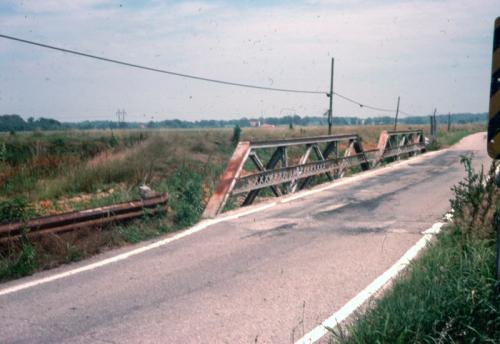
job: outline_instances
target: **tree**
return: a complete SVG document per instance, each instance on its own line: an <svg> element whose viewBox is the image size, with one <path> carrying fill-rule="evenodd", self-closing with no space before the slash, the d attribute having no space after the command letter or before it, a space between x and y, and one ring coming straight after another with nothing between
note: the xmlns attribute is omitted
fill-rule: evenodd
<svg viewBox="0 0 500 344"><path fill-rule="evenodd" d="M235 125L233 129L233 134L231 140L232 143L235 147L237 145L240 140L241 130L241 129L239 125Z"/></svg>
<svg viewBox="0 0 500 344"><path fill-rule="evenodd" d="M16 114L11 114L13 115L6 115L0 116L0 131L4 131L8 132L13 131L21 131L26 129L26 123L20 116Z"/></svg>

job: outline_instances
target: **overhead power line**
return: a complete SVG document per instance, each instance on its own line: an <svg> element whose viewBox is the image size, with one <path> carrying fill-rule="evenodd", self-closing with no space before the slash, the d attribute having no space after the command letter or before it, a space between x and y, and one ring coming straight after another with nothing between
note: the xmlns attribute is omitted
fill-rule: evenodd
<svg viewBox="0 0 500 344"><path fill-rule="evenodd" d="M108 62L122 65L135 68L157 72L192 79L209 82L242 87L274 91L294 93L319 94L327 94L327 92L307 90L290 89L269 87L249 84L240 83L208 78L194 75L175 72L162 69L145 66L127 62L90 54L45 44L6 35L0 34L0 37L11 40L33 45L54 50L85 57Z"/></svg>
<svg viewBox="0 0 500 344"><path fill-rule="evenodd" d="M232 86L242 87L262 90L282 92L292 93L317 94L329 95L329 93L324 91L305 90L295 89L279 88L248 84L208 78L195 75L176 72L132 63L104 57L64 48L37 42L3 34L0 34L0 38L6 39L32 45L67 53L89 58L139 69L162 73L196 80L221 84ZM394 112L395 109L382 108L363 103L354 99L334 91L333 90L333 95L364 108L382 112ZM410 115L410 114L400 110L400 113Z"/></svg>
<svg viewBox="0 0 500 344"><path fill-rule="evenodd" d="M333 92L333 94L347 101L360 106L361 107L378 111L385 112L393 112L397 109L393 109L381 108L365 104L355 100L349 97L343 95L337 92Z"/></svg>
<svg viewBox="0 0 500 344"><path fill-rule="evenodd" d="M385 112L391 112L391 113L396 111L396 109L382 108L369 105L362 103L351 98L334 91L333 94L347 101L357 105L363 108L371 109L376 111ZM404 115L411 116L417 116L400 109L399 108L399 113Z"/></svg>
<svg viewBox="0 0 500 344"><path fill-rule="evenodd" d="M414 117L418 116L404 111L399 110L401 111L398 111L402 114L409 116L414 116Z"/></svg>

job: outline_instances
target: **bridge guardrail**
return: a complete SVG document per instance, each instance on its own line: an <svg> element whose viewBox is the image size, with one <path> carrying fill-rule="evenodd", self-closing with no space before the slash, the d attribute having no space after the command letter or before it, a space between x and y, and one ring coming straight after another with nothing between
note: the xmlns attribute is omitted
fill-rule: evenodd
<svg viewBox="0 0 500 344"><path fill-rule="evenodd" d="M360 136L356 134L333 135L279 140L250 142L246 141L239 142L227 166L213 195L209 200L202 217L211 218L222 212L226 203L230 196L246 194L241 206L251 205L264 188L270 188L273 194L277 197L304 189L315 176L324 175L329 181L343 177L346 171L355 167L366 170L379 166L384 161L391 161L399 159L403 156L412 156L425 151L424 135L422 130L410 130L406 131L383 131L380 135L377 148L364 151ZM297 147L303 148L303 152L297 162L289 158L288 150ZM265 165L261 158L261 152L266 149L274 149L269 159ZM245 168L249 164L257 171L246 173ZM340 148L345 148L343 155L338 154ZM315 160L311 159L313 154ZM324 146L322 150L320 145Z"/></svg>

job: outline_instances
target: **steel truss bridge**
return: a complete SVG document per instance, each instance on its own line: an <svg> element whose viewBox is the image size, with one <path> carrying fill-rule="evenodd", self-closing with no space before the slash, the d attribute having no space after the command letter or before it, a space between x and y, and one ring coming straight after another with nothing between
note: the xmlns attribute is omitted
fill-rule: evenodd
<svg viewBox="0 0 500 344"><path fill-rule="evenodd" d="M278 197L299 191L311 184L313 178L324 176L330 181L343 177L348 169L358 168L363 171L375 168L385 163L423 153L425 149L425 139L422 130L410 130L406 131L383 131L380 135L377 148L368 150L363 149L361 137L356 134L347 134L265 141L243 141L239 142L203 214L203 218L212 218L222 212L226 203L230 196L244 196L241 206L251 205L263 189L270 188L273 194ZM289 159L289 153L291 149L303 151L299 159ZM267 156L272 152L267 162L263 161L262 156ZM252 173L247 171L253 169Z"/></svg>

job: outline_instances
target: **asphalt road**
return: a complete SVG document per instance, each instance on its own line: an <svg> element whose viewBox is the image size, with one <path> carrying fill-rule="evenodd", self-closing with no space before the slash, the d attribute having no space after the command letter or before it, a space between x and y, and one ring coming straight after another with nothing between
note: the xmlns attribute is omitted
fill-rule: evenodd
<svg viewBox="0 0 500 344"><path fill-rule="evenodd" d="M287 202L282 202L263 211L217 223L188 236L121 261L0 296L0 343L151 343L292 343L332 314L393 264L422 236L421 232L440 220L449 207L450 187L464 176L464 169L459 163L459 155L470 152L475 153L475 163L489 163L485 150L485 133L467 137L452 149L419 157L369 174L346 183ZM73 269L136 248L137 246L107 253L89 260L1 285L0 291Z"/></svg>

